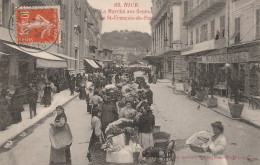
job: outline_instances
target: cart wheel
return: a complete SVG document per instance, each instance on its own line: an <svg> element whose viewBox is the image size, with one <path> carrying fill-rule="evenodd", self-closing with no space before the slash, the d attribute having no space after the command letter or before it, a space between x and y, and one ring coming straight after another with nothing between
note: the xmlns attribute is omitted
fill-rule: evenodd
<svg viewBox="0 0 260 165"><path fill-rule="evenodd" d="M169 153L168 154L169 158L168 156L168 162L167 160L166 165L174 165L175 164L176 156L175 152L173 151Z"/></svg>

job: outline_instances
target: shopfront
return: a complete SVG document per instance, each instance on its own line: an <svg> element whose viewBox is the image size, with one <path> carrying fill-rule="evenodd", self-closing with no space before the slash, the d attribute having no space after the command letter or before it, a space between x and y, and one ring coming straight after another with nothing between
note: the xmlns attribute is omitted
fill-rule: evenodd
<svg viewBox="0 0 260 165"><path fill-rule="evenodd" d="M43 75L46 81L48 76L47 71L52 69L54 70L67 68L67 62L60 58L43 51L36 53L36 49L18 46L12 44L1 42L0 45L0 50L3 50L5 54L9 55L6 57L1 54L1 64L3 64L0 69L1 73L1 81L10 88L13 89L17 87L22 87L22 88L27 86L29 81L30 83L35 78Z"/></svg>
<svg viewBox="0 0 260 165"><path fill-rule="evenodd" d="M9 70L9 61L10 55L2 52L0 52L0 88L3 87L7 88L8 84Z"/></svg>
<svg viewBox="0 0 260 165"><path fill-rule="evenodd" d="M260 54L257 52L260 52L256 46L248 46L244 47L231 47L225 50L224 49L220 52L218 49L218 53L214 52L208 53L207 55L199 56L198 58L198 62L200 70L204 67L208 70L212 71L216 75L214 88L217 93L222 96L230 96L230 91L228 85L228 81L231 79L235 79L241 82L241 86L240 90L245 97L260 96ZM192 70L196 69L196 63L190 62L190 78L196 77Z"/></svg>

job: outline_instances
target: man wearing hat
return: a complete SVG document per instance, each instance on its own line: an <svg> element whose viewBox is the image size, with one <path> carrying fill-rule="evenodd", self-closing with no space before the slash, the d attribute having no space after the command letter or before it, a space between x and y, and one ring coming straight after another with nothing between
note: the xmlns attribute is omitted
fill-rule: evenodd
<svg viewBox="0 0 260 165"><path fill-rule="evenodd" d="M211 124L211 125L213 129L214 134L212 138L212 141L208 147L203 148L205 152L207 152L211 153L212 159L207 159L207 165L227 165L227 160L226 160L224 155L223 155L226 148L227 142L227 141L223 133L224 131L224 127L220 121L218 121Z"/></svg>

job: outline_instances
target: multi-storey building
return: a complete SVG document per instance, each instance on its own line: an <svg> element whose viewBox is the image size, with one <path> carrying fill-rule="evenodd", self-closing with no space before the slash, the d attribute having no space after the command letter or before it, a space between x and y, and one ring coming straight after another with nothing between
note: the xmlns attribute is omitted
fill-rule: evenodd
<svg viewBox="0 0 260 165"><path fill-rule="evenodd" d="M149 61L149 63L155 66L154 72L158 74L160 78L166 78L171 80L173 77L177 80L181 80L184 79L185 67L183 67L183 60L181 57L181 48L184 43L186 43L186 30L182 23L182 18L184 14L184 9L183 11L184 6L181 0L152 0L152 14L154 19L151 21L152 33L152 37L153 41L152 48L153 56L148 57L144 58Z"/></svg>
<svg viewBox="0 0 260 165"><path fill-rule="evenodd" d="M102 49L101 35L102 27L102 16L100 10L95 9L91 7L89 3L86 0L85 3L87 7L85 13L85 19L84 19L87 26L86 26L84 30L86 34L85 40L87 45L86 48L89 50L86 50L85 54L85 58L89 58L87 59L89 60L85 61L85 65L91 66L90 65L87 61L95 61L98 65L102 67L103 66L102 58L101 59ZM89 72L90 70L86 68L91 68L89 67L84 68L86 69L86 72ZM95 66L93 69L97 69Z"/></svg>
<svg viewBox="0 0 260 165"><path fill-rule="evenodd" d="M99 13L88 4L86 0L58 0L54 1L40 0L35 1L23 0L0 0L0 52L2 52L0 55L0 87L1 85L12 87L26 85L32 73L36 71L39 74L44 74L47 80L48 75L56 73L59 74L67 70L77 73L85 71L84 62L84 58L89 57L96 58L95 54L91 57L91 51L95 53L98 48L101 50L101 42L100 38L101 30L101 20L97 21ZM9 32L15 29L16 23L11 21L10 20L18 7L21 6L59 6L60 10L59 30L60 42L52 45L48 49L39 52L34 45L26 45L24 46L38 53L32 53L24 51L16 45ZM94 50L90 43L94 43L95 47ZM89 20L95 20L93 24ZM90 30L91 35L88 34ZM92 13L97 13L96 15Z"/></svg>
<svg viewBox="0 0 260 165"><path fill-rule="evenodd" d="M188 67L187 67L190 81L192 79L196 81L201 80L201 75L205 74L206 70L219 70L220 79L219 80L219 84L224 83L223 76L225 76L224 71L220 69L223 68L225 63L221 64L213 60L217 56L222 57L226 56L226 48L228 32L228 27L227 29L229 14L227 9L228 3L226 0L191 0L187 1L184 1L184 12L183 23L187 28L188 37L188 41L186 45L182 48L182 55L186 58Z"/></svg>
<svg viewBox="0 0 260 165"><path fill-rule="evenodd" d="M230 0L229 5L230 16L229 37L228 35L229 40L227 50L227 61L230 65L230 77L240 79L244 85L244 92L246 96L260 96L260 53L259 55L260 47L260 13L260 0L249 0L245 1L241 0Z"/></svg>
<svg viewBox="0 0 260 165"><path fill-rule="evenodd" d="M44 5L55 6L60 5L58 1L41 1L33 2L26 0L0 0L0 52L2 52L0 58L0 86L6 86L10 88L14 88L18 86L26 86L33 72L37 71L42 72L49 73L53 71L57 71L58 69L62 69L62 70L67 68L67 60L72 58L62 54L61 55L59 51L61 50L60 44L54 44L48 49L44 51L39 51L38 47L34 45L29 45L24 44L23 46L17 46L15 37L17 25L14 18L15 12L20 6L35 6L37 2L39 6ZM62 24L59 29L65 29ZM45 74L45 78L47 78L47 74ZM60 24L63 22L61 19ZM24 51L29 50L31 51Z"/></svg>
<svg viewBox="0 0 260 165"><path fill-rule="evenodd" d="M260 95L259 66L260 57L258 53L259 49L259 21L260 16L259 12L260 2L256 0L245 1L241 0L190 0L188 1L184 1L184 13L183 24L187 27L188 35L188 43L182 50L182 55L187 61L189 73L189 78L199 81L201 74L205 73L205 71L210 70L216 74L215 89L218 90L225 91L223 95L227 95L231 93L228 90L228 81L233 78L241 80L245 96Z"/></svg>

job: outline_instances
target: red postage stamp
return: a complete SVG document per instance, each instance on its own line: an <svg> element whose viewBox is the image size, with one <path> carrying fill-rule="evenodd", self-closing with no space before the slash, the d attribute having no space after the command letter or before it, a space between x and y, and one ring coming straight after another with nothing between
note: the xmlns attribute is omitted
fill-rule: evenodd
<svg viewBox="0 0 260 165"><path fill-rule="evenodd" d="M44 7L38 6L36 7L26 7L20 8L16 10L16 24L17 42L18 44L27 43L59 43L59 8L58 6L50 7Z"/></svg>

